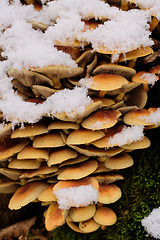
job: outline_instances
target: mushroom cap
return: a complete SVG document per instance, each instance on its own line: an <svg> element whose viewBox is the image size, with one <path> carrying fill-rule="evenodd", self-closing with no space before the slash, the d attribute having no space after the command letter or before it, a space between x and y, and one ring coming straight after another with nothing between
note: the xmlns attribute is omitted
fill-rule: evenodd
<svg viewBox="0 0 160 240"><path fill-rule="evenodd" d="M113 184L104 184L106 185L99 184L99 189L98 202L105 204L108 204L116 202L117 200L121 198L122 194L121 190L117 185Z"/></svg>
<svg viewBox="0 0 160 240"><path fill-rule="evenodd" d="M117 219L116 215L110 208L106 207L101 207L99 208L98 208L93 218L94 218L94 219L97 223L101 225L110 226L116 223Z"/></svg>
<svg viewBox="0 0 160 240"><path fill-rule="evenodd" d="M53 121L53 122L48 125L48 130L59 129L71 129L78 130L80 126L78 126L80 125L74 122L67 122L56 120Z"/></svg>
<svg viewBox="0 0 160 240"><path fill-rule="evenodd" d="M59 164L66 160L70 159L75 158L77 157L78 153L72 149L68 147L65 147L61 148L57 150L53 150L50 154L49 158L47 162L48 166Z"/></svg>
<svg viewBox="0 0 160 240"><path fill-rule="evenodd" d="M0 174L1 174L13 180L19 180L20 176L22 175L23 171L14 169L4 168L0 168Z"/></svg>
<svg viewBox="0 0 160 240"><path fill-rule="evenodd" d="M89 175L95 171L97 169L98 165L97 161L95 160L88 160L90 161L83 162L70 167L68 167L60 172L60 173L57 178L59 180L67 180L80 179L85 177Z"/></svg>
<svg viewBox="0 0 160 240"><path fill-rule="evenodd" d="M39 161L36 159L23 159L19 160L15 158L11 160L8 165L8 168L17 169L38 169L41 165L41 161Z"/></svg>
<svg viewBox="0 0 160 240"><path fill-rule="evenodd" d="M127 168L133 165L134 164L133 159L131 156L124 152L122 153L121 153L113 157L107 159L104 163L105 167L113 170L117 170Z"/></svg>
<svg viewBox="0 0 160 240"><path fill-rule="evenodd" d="M49 133L44 135L38 136L36 136L33 141L33 147L38 148L44 148L59 147L64 146L65 144L62 138L60 133Z"/></svg>
<svg viewBox="0 0 160 240"><path fill-rule="evenodd" d="M86 128L87 129L93 130L97 130L109 128L113 126L117 123L117 120L121 114L118 110L100 110L98 111L91 114L91 115L84 119L82 123L81 122L82 127Z"/></svg>
<svg viewBox="0 0 160 240"><path fill-rule="evenodd" d="M75 222L85 221L93 217L96 211L96 207L95 204L90 204L87 206L77 208L75 207L71 207L69 210L69 214L72 220Z"/></svg>
<svg viewBox="0 0 160 240"><path fill-rule="evenodd" d="M140 48L129 52L124 55L125 54L121 54L120 59L119 57L119 62L122 62L128 60L132 60L130 59L141 57L146 56L152 53L154 53L152 48L148 46L144 47L142 47Z"/></svg>
<svg viewBox="0 0 160 240"><path fill-rule="evenodd" d="M53 94L58 91L61 91L59 90L48 87L40 85L32 85L31 87L32 91L34 94L36 98L41 98L46 99L46 98L51 96Z"/></svg>
<svg viewBox="0 0 160 240"><path fill-rule="evenodd" d="M118 180L123 180L124 178L122 175L113 173L106 173L108 174L103 175L105 174L101 175L96 175L95 178L99 183L100 185L105 184L109 184L114 182Z"/></svg>
<svg viewBox="0 0 160 240"><path fill-rule="evenodd" d="M49 156L49 152L45 149L37 149L31 146L27 146L21 150L17 155L17 159L32 159L36 158L35 159L39 158L43 159L48 160Z"/></svg>
<svg viewBox="0 0 160 240"><path fill-rule="evenodd" d="M149 113L147 109L139 109L137 110L133 110L129 112L127 112L123 118L123 122L129 125L142 125L146 126L151 125L153 124L145 119L146 118L149 116Z"/></svg>
<svg viewBox="0 0 160 240"><path fill-rule="evenodd" d="M47 163L43 163L38 169L32 170L28 170L23 173L20 177L21 178L32 178L38 176L43 176L43 177L49 174L50 174L54 173L58 171L58 167L57 166L53 166L49 167L45 164Z"/></svg>
<svg viewBox="0 0 160 240"><path fill-rule="evenodd" d="M100 226L100 224L99 224L92 218L86 221L80 222L79 223L79 229L84 232L86 233L90 233L96 231Z"/></svg>
<svg viewBox="0 0 160 240"><path fill-rule="evenodd" d="M65 222L65 220L68 214L68 210L64 210L60 209L58 203L56 202L54 202L50 204L47 210L45 217L45 226L47 230L47 231L51 231L58 227L58 226L62 226Z"/></svg>
<svg viewBox="0 0 160 240"><path fill-rule="evenodd" d="M10 179L6 177L4 177L0 179L0 193L5 194L7 194L16 192L16 191L18 188L20 183L15 181L13 181Z"/></svg>
<svg viewBox="0 0 160 240"><path fill-rule="evenodd" d="M148 71L151 73L158 74L159 76L160 72L160 64L158 65L157 65L153 67Z"/></svg>
<svg viewBox="0 0 160 240"><path fill-rule="evenodd" d="M148 148L149 147L151 143L149 139L145 136L144 135L143 139L139 140L135 142L129 143L131 144L126 144L122 146L121 147L127 150L131 150L140 149Z"/></svg>
<svg viewBox="0 0 160 240"><path fill-rule="evenodd" d="M137 83L135 82L140 83L147 83L148 85L148 82L145 76L145 74L151 75L149 74L153 75L152 74L147 72L148 71L140 71L136 73L132 78L132 82L133 82ZM159 79L158 76L154 75L157 77L157 81Z"/></svg>
<svg viewBox="0 0 160 240"><path fill-rule="evenodd" d="M102 149L92 146L84 146L82 147L70 145L71 147L81 154L83 154L87 156L100 157L110 157L114 156L119 153L123 151L125 150L119 147L114 147L110 149Z"/></svg>
<svg viewBox="0 0 160 240"><path fill-rule="evenodd" d="M119 75L113 74L102 73L102 74L95 75L94 77L91 77L91 84L90 89L97 90L106 91L115 90L120 88L124 85L129 83L128 82L127 79Z"/></svg>
<svg viewBox="0 0 160 240"><path fill-rule="evenodd" d="M89 156L82 155L78 155L76 158L67 160L61 163L59 166L61 169L61 167L71 165L83 162L89 159Z"/></svg>
<svg viewBox="0 0 160 240"><path fill-rule="evenodd" d="M45 126L45 124L40 123L36 123L32 125L27 125L23 128L18 127L20 128L18 128L12 133L11 138L25 138L34 136L46 133L48 132L47 126Z"/></svg>
<svg viewBox="0 0 160 240"><path fill-rule="evenodd" d="M70 145L74 145L87 144L92 142L103 137L104 135L105 134L101 131L93 131L85 129L78 129L80 130L76 130L70 133L67 139L67 144Z"/></svg>
<svg viewBox="0 0 160 240"><path fill-rule="evenodd" d="M118 143L112 144L111 145L109 141L110 139L110 138L114 136L116 134L122 131L123 127L123 125L117 125L119 126L115 126L106 130L105 131L105 136L102 138L91 143L95 146L99 148L107 148L111 147L118 146Z"/></svg>
<svg viewBox="0 0 160 240"><path fill-rule="evenodd" d="M136 72L136 70L130 67L123 66L118 64L108 63L104 64L99 65L95 70L94 68L93 74L96 75L101 73L105 73L114 74L120 75L128 79L130 79Z"/></svg>
<svg viewBox="0 0 160 240"><path fill-rule="evenodd" d="M5 124L0 130L0 137L10 135L12 132L12 123L7 123L9 124Z"/></svg>
<svg viewBox="0 0 160 240"><path fill-rule="evenodd" d="M74 231L80 233L84 233L86 232L82 232L79 228L79 226L78 226L73 222L66 220L67 225Z"/></svg>
<svg viewBox="0 0 160 240"><path fill-rule="evenodd" d="M116 102L115 101L109 98L99 98L101 97L97 98L93 97L92 99L94 103L95 102L101 101L102 103L102 107L107 107L112 105Z"/></svg>
<svg viewBox="0 0 160 240"><path fill-rule="evenodd" d="M19 209L24 206L36 199L43 190L49 185L41 181L32 181L34 182L30 182L20 187L14 194L10 200L9 204L9 208L12 210L14 209L15 210Z"/></svg>
<svg viewBox="0 0 160 240"><path fill-rule="evenodd" d="M43 202L56 201L57 201L57 200L54 194L53 193L53 186L56 184L52 184L46 188L42 191L38 197L38 200Z"/></svg>
<svg viewBox="0 0 160 240"><path fill-rule="evenodd" d="M67 180L57 181L59 182L55 184L53 188L53 191L56 191L60 189L68 188L73 187L77 187L91 185L96 189L94 190L98 190L99 188L98 181L93 177L87 177L82 179L76 180Z"/></svg>
<svg viewBox="0 0 160 240"><path fill-rule="evenodd" d="M1 162L6 160L8 158L21 151L29 142L30 141L26 139L16 140L18 141L14 140L13 140L9 138L6 139L8 140L4 142L0 141L0 160Z"/></svg>

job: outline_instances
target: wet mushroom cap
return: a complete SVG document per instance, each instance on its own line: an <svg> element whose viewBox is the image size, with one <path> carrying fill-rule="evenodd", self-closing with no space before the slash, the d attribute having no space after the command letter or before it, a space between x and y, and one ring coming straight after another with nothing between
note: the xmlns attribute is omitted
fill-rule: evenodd
<svg viewBox="0 0 160 240"><path fill-rule="evenodd" d="M116 215L110 208L106 207L101 207L99 208L98 208L93 218L94 218L94 219L97 223L101 225L110 226L116 223L117 219Z"/></svg>
<svg viewBox="0 0 160 240"><path fill-rule="evenodd" d="M68 137L67 140L67 144L70 145L74 145L87 144L98 139L102 138L104 135L105 134L101 131L93 131L85 129L74 130Z"/></svg>
<svg viewBox="0 0 160 240"><path fill-rule="evenodd" d="M36 199L43 190L49 185L41 181L35 181L28 183L20 187L15 193L10 200L9 204L9 208L12 210L15 209L13 210L19 209L24 206Z"/></svg>
<svg viewBox="0 0 160 240"><path fill-rule="evenodd" d="M99 184L99 191L98 202L105 204L108 204L116 202L117 200L121 198L122 194L121 190L117 185L113 184Z"/></svg>

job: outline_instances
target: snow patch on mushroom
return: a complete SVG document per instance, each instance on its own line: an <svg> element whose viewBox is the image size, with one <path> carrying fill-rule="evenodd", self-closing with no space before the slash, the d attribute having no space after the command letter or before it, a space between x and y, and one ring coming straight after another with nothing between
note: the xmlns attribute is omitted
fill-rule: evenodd
<svg viewBox="0 0 160 240"><path fill-rule="evenodd" d="M153 73L143 73L141 77L140 75L140 78L147 81L148 83L149 84L153 87L156 81L158 80L156 75Z"/></svg>
<svg viewBox="0 0 160 240"><path fill-rule="evenodd" d="M133 142L135 142L139 140L143 139L144 135L143 131L144 127L145 126L139 125L135 126L131 126L131 127L124 126L122 130L122 131L116 134L112 137L111 136L108 142L108 143L112 145L116 144L120 146L127 144L129 144Z"/></svg>
<svg viewBox="0 0 160 240"><path fill-rule="evenodd" d="M73 187L65 188L53 191L53 192L58 200L59 208L62 209L68 209L73 206L75 207L86 206L90 204L97 203L98 195L98 191L90 184L88 185L84 185L77 187Z"/></svg>

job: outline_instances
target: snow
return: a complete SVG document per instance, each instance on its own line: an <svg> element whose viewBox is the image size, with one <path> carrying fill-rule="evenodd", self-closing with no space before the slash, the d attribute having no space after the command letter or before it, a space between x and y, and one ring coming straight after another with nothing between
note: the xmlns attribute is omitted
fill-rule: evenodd
<svg viewBox="0 0 160 240"><path fill-rule="evenodd" d="M68 209L73 206L75 207L86 206L90 204L96 203L98 198L98 191L90 184L88 185L84 185L77 187L72 187L55 190L53 192L58 200L59 208L62 209Z"/></svg>
<svg viewBox="0 0 160 240"><path fill-rule="evenodd" d="M141 77L140 78L147 81L149 85L151 85L152 88L157 80L158 80L156 75L153 73L143 73Z"/></svg>
<svg viewBox="0 0 160 240"><path fill-rule="evenodd" d="M144 116L138 117L142 120L144 120L152 125L155 124L155 125L159 125L160 123L160 108L155 109L157 110L151 112L148 116Z"/></svg>
<svg viewBox="0 0 160 240"><path fill-rule="evenodd" d="M158 208L153 209L151 213L147 216L149 217L143 217L145 218L141 220L141 222L143 226L149 235L157 239L160 239L160 207Z"/></svg>
<svg viewBox="0 0 160 240"><path fill-rule="evenodd" d="M127 144L131 144L129 143L135 142L139 140L143 139L144 135L143 130L144 130L144 126L140 125L136 125L138 126L134 126L128 127L129 126L124 126L121 132L118 133L113 135L113 137L110 137L109 142L108 140L108 144L115 145L115 144L121 146Z"/></svg>

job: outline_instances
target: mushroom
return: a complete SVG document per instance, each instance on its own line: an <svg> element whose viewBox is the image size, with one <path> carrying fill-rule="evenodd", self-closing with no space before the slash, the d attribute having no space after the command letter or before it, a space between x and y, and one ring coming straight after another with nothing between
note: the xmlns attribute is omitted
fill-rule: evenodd
<svg viewBox="0 0 160 240"><path fill-rule="evenodd" d="M72 122L67 122L56 120L55 120L48 125L48 130L63 129L71 129L78 130L80 126L79 125L79 124Z"/></svg>
<svg viewBox="0 0 160 240"><path fill-rule="evenodd" d="M38 200L44 202L46 202L57 201L57 200L54 194L53 193L53 186L56 184L52 184L50 185L42 191L38 197Z"/></svg>
<svg viewBox="0 0 160 240"><path fill-rule="evenodd" d="M117 122L117 120L121 114L118 110L100 110L98 111L91 114L91 115L84 119L82 123L81 122L82 127L87 129L94 130L99 130L103 129L110 128L116 124Z"/></svg>
<svg viewBox="0 0 160 240"><path fill-rule="evenodd" d="M12 211L13 209L15 210L20 209L22 207L35 200L44 189L48 187L48 184L45 183L41 181L32 181L34 182L30 182L24 185L19 188L18 189L14 194L10 200L9 205L9 207Z"/></svg>
<svg viewBox="0 0 160 240"><path fill-rule="evenodd" d="M60 169L61 167L75 164L83 162L89 159L89 156L82 155L78 155L76 158L67 160L63 162L62 162L59 166Z"/></svg>
<svg viewBox="0 0 160 240"><path fill-rule="evenodd" d="M73 222L78 222L85 221L93 217L96 211L96 207L95 204L89 204L89 205L82 207L77 208L75 207L71 207L69 210L69 215L71 218Z"/></svg>
<svg viewBox="0 0 160 240"><path fill-rule="evenodd" d="M150 114L148 110L146 109L136 109L138 110L133 110L129 112L127 112L123 118L123 122L126 124L131 125L143 125L145 126L152 125L152 122L148 121L147 118L147 116L148 118Z"/></svg>
<svg viewBox="0 0 160 240"><path fill-rule="evenodd" d="M49 167L52 165L60 164L61 163L66 160L74 158L76 158L78 154L77 153L77 152L70 148L66 146L66 147L61 148L57 150L52 150L52 152L51 152L48 160L47 163Z"/></svg>
<svg viewBox="0 0 160 240"><path fill-rule="evenodd" d="M36 159L40 158L43 159L48 160L49 156L49 154L48 150L44 149L37 149L31 146L27 146L21 150L17 155L17 159Z"/></svg>
<svg viewBox="0 0 160 240"><path fill-rule="evenodd" d="M114 182L118 180L124 180L124 177L122 175L113 173L108 173L106 174L96 175L95 178L99 183L100 185L109 184Z"/></svg>
<svg viewBox="0 0 160 240"><path fill-rule="evenodd" d="M20 176L22 175L23 171L14 169L4 168L0 168L0 174L1 174L13 180L19 180Z"/></svg>
<svg viewBox="0 0 160 240"><path fill-rule="evenodd" d="M31 87L32 91L36 98L41 98L45 99L49 97L53 94L58 91L62 91L60 90L59 90L51 88L45 86L37 85L32 85Z"/></svg>
<svg viewBox="0 0 160 240"><path fill-rule="evenodd" d="M117 170L126 168L130 167L134 164L133 159L131 156L124 152L122 153L121 153L113 157L106 159L104 163L105 167L112 170Z"/></svg>
<svg viewBox="0 0 160 240"><path fill-rule="evenodd" d="M89 175L95 171L97 169L98 165L97 161L95 160L91 160L77 164L74 165L70 167L68 167L62 170L59 174L57 178L59 180L67 180L80 179L85 177Z"/></svg>
<svg viewBox="0 0 160 240"><path fill-rule="evenodd" d="M0 193L4 194L8 194L16 192L16 191L18 188L20 183L15 181L13 181L10 179L6 177L4 177L0 179Z"/></svg>
<svg viewBox="0 0 160 240"><path fill-rule="evenodd" d="M51 231L58 227L63 225L65 222L65 220L68 214L68 210L64 210L60 209L58 203L56 202L54 202L50 204L45 215L45 226L47 230L47 231Z"/></svg>
<svg viewBox="0 0 160 240"><path fill-rule="evenodd" d="M19 127L11 134L11 138L23 138L32 137L38 135L43 134L48 132L47 126L43 123L36 123L32 125L28 125L30 124L24 126L24 128Z"/></svg>
<svg viewBox="0 0 160 240"><path fill-rule="evenodd" d="M100 224L99 224L92 218L86 221L80 222L79 225L79 229L85 233L90 233L96 231L100 226Z"/></svg>
<svg viewBox="0 0 160 240"><path fill-rule="evenodd" d="M117 219L116 215L110 208L106 207L101 207L97 209L95 214L93 218L97 223L101 225L110 226L116 223Z"/></svg>
<svg viewBox="0 0 160 240"><path fill-rule="evenodd" d="M8 165L8 168L17 169L38 169L41 165L41 161L39 161L36 159L23 159L19 160L15 158L11 160Z"/></svg>
<svg viewBox="0 0 160 240"><path fill-rule="evenodd" d="M36 148L47 148L60 147L65 145L65 144L62 138L60 133L47 133L49 134L39 135L41 136L36 136L33 141L33 147Z"/></svg>
<svg viewBox="0 0 160 240"><path fill-rule="evenodd" d="M151 143L149 139L148 139L145 135L142 139L135 142L133 142L129 144L122 145L121 148L123 148L128 151L131 151L137 149L142 149L147 148L149 147Z"/></svg>
<svg viewBox="0 0 160 240"><path fill-rule="evenodd" d="M99 189L98 202L105 204L110 204L115 202L121 198L122 194L121 190L117 185L113 184L99 184Z"/></svg>
<svg viewBox="0 0 160 240"><path fill-rule="evenodd" d="M93 131L85 129L78 129L80 130L76 130L70 133L67 139L67 144L70 145L74 145L87 144L92 142L103 137L105 134L101 131Z"/></svg>

